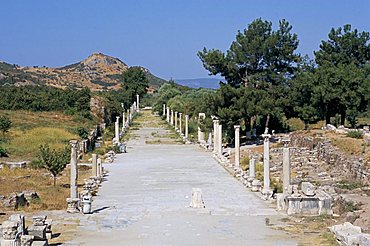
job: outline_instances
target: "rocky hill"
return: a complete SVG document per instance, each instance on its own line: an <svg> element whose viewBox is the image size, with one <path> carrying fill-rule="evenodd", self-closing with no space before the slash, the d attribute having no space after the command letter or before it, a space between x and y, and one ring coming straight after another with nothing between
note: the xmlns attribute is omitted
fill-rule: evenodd
<svg viewBox="0 0 370 246"><path fill-rule="evenodd" d="M88 87L93 91L116 89L120 88L121 79L120 81L121 74L130 67L117 58L112 57L99 53L94 53L83 61L73 64L58 68L40 67L23 67L16 65L12 65L4 62L0 62L0 85L8 84L17 86L26 85L46 85L61 88L71 87L76 88ZM152 87L157 88L166 81L153 75L145 68L143 68L147 75Z"/></svg>

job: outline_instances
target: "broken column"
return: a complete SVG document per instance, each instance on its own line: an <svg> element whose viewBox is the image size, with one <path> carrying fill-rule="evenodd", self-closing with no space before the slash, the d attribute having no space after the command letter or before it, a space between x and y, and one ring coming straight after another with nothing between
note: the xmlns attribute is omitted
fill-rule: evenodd
<svg viewBox="0 0 370 246"><path fill-rule="evenodd" d="M166 104L163 104L163 109L162 116L165 116L166 114Z"/></svg>
<svg viewBox="0 0 370 246"><path fill-rule="evenodd" d="M235 165L236 167L240 167L240 125L236 125L234 126L235 132Z"/></svg>
<svg viewBox="0 0 370 246"><path fill-rule="evenodd" d="M190 206L192 208L205 208L205 207L202 196L201 189L199 188L193 188L192 191L192 198Z"/></svg>
<svg viewBox="0 0 370 246"><path fill-rule="evenodd" d="M175 110L174 123L175 129L177 129L177 116L178 112L176 111Z"/></svg>
<svg viewBox="0 0 370 246"><path fill-rule="evenodd" d="M268 196L271 194L270 185L270 171L269 167L270 163L269 154L269 140L271 136L271 135L266 132L262 135L262 136L264 140L264 152L263 156L264 170L264 177L263 188L262 193L267 196Z"/></svg>
<svg viewBox="0 0 370 246"><path fill-rule="evenodd" d="M97 172L97 154L92 154L92 177L98 177Z"/></svg>
<svg viewBox="0 0 370 246"><path fill-rule="evenodd" d="M198 116L198 142L201 143L205 141L205 136L204 132L202 132L201 128L199 126L201 120L204 119L205 119L205 113L199 113Z"/></svg>
<svg viewBox="0 0 370 246"><path fill-rule="evenodd" d="M182 135L182 113L179 113L179 134Z"/></svg>
<svg viewBox="0 0 370 246"><path fill-rule="evenodd" d="M167 108L167 112L166 117L167 115L166 119L167 123L170 123L170 110L168 106Z"/></svg>
<svg viewBox="0 0 370 246"><path fill-rule="evenodd" d="M188 127L189 115L185 115L185 139L188 140Z"/></svg>
<svg viewBox="0 0 370 246"><path fill-rule="evenodd" d="M102 178L103 176L103 169L102 162L101 158L98 158L97 161L97 165L98 177Z"/></svg>
<svg viewBox="0 0 370 246"><path fill-rule="evenodd" d="M75 213L79 212L78 207L79 200L78 195L78 191L77 182L78 174L77 157L77 153L78 141L76 140L72 140L70 141L71 149L70 172L70 198L67 198L68 208L67 207L67 212L71 213Z"/></svg>
<svg viewBox="0 0 370 246"><path fill-rule="evenodd" d="M249 162L249 177L248 175L247 181L246 183L247 187L252 188L252 183L255 179L256 175L255 172L256 160L254 156L251 156Z"/></svg>
<svg viewBox="0 0 370 246"><path fill-rule="evenodd" d="M290 189L289 190L291 178L290 175L290 157L289 140L283 140L284 145L283 150L283 192L284 194L288 194Z"/></svg>
<svg viewBox="0 0 370 246"><path fill-rule="evenodd" d="M214 118L213 121L213 129L214 133L213 138L213 152L216 153L217 153L218 149L218 132L219 126L218 128L219 122L220 121L216 118Z"/></svg>
<svg viewBox="0 0 370 246"><path fill-rule="evenodd" d="M138 112L140 112L140 107L139 100L139 96L137 93L136 98L137 113Z"/></svg>

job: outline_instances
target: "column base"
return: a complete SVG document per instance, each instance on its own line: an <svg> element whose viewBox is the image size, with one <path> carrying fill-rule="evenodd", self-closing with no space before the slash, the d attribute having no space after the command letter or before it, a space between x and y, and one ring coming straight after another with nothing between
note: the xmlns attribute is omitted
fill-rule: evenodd
<svg viewBox="0 0 370 246"><path fill-rule="evenodd" d="M79 198L68 198L66 199L68 204L67 211L69 213L78 213L80 212L79 208L79 204L80 200Z"/></svg>

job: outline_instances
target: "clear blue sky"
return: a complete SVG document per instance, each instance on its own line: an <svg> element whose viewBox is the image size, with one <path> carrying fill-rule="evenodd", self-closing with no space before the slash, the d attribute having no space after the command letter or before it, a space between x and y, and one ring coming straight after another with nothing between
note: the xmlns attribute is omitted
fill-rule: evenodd
<svg viewBox="0 0 370 246"><path fill-rule="evenodd" d="M253 20L260 17L272 21L275 27L279 19L286 18L293 26L293 31L298 34L300 41L299 52L313 57L312 52L317 50L321 39L326 39L331 27L338 27L348 23L360 30L370 31L370 0L301 0L258 0L254 1L242 0L133 0L127 1L99 0L76 0L12 1L0 0L0 60L21 65L60 66L77 62L94 52L101 52L121 59L129 65L141 65L148 68L153 73L166 79L172 78L192 78L207 77L207 73L195 53L205 47L226 50L234 38L238 30L242 30Z"/></svg>

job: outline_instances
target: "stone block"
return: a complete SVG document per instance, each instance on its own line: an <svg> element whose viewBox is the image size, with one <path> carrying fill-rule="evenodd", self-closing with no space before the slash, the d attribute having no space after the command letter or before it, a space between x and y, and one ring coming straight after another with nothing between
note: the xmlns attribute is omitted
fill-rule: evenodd
<svg viewBox="0 0 370 246"><path fill-rule="evenodd" d="M328 229L332 232L339 243L341 245L355 246L356 245L370 245L368 244L360 244L361 241L365 243L369 241L369 237L370 235L366 234L362 234L361 228L357 226L355 226L348 222L343 223L345 224L335 225L333 226Z"/></svg>
<svg viewBox="0 0 370 246"><path fill-rule="evenodd" d="M307 196L314 196L316 191L316 187L311 183L309 182L302 182L301 187L302 193Z"/></svg>
<svg viewBox="0 0 370 246"><path fill-rule="evenodd" d="M285 199L286 197L286 195L282 193L278 193L277 195L276 193L277 203L277 210L280 211L285 211L287 208Z"/></svg>
<svg viewBox="0 0 370 246"><path fill-rule="evenodd" d="M46 225L40 226L30 225L32 226L29 226L27 230L28 230L28 235L34 236L34 239L37 240L46 240Z"/></svg>
<svg viewBox="0 0 370 246"><path fill-rule="evenodd" d="M13 240L15 239L18 232L18 228L19 226L18 222L14 221L11 221L7 220L9 221L4 221L2 224L2 231L3 239L6 240Z"/></svg>
<svg viewBox="0 0 370 246"><path fill-rule="evenodd" d="M22 235L21 238L20 243L21 241L21 246L31 246L33 245L34 237L35 236L27 235Z"/></svg>
<svg viewBox="0 0 370 246"><path fill-rule="evenodd" d="M251 189L253 192L257 192L261 190L261 181L255 179L253 180L251 185L252 185Z"/></svg>
<svg viewBox="0 0 370 246"><path fill-rule="evenodd" d="M195 208L205 208L205 207L202 196L201 189L199 188L193 188L192 191L192 198L191 202L190 207Z"/></svg>
<svg viewBox="0 0 370 246"><path fill-rule="evenodd" d="M37 226L41 226L45 225L45 222L47 218L47 216L41 215L39 216L33 216L32 221L33 219L33 225Z"/></svg>

